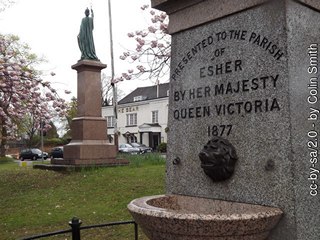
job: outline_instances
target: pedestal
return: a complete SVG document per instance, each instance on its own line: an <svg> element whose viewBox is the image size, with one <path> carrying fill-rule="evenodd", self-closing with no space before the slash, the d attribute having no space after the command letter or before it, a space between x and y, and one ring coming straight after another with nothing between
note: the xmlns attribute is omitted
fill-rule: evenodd
<svg viewBox="0 0 320 240"><path fill-rule="evenodd" d="M72 69L77 70L78 86L78 98L77 117L72 120L71 130L72 134L72 140L68 145L64 146L64 158L63 162L59 161L59 164L80 165L106 165L111 164L113 165L117 163L116 156L116 146L108 143L107 138L107 124L106 119L101 117L101 70L107 66L98 61L83 60L72 66Z"/></svg>
<svg viewBox="0 0 320 240"><path fill-rule="evenodd" d="M191 0L183 1L161 0L152 0L153 6L167 12L170 18L169 31L172 35L169 108L168 120L167 177L167 193L193 196L278 207L283 210L284 216L277 227L272 231L269 240L318 240L320 235L320 183L319 142L320 124L319 71L320 1L310 0ZM224 181L215 182L205 174L198 156L209 140L216 136L225 138L234 146L238 157L232 177ZM207 165L211 167L221 166L220 159ZM225 164L225 172L230 171Z"/></svg>

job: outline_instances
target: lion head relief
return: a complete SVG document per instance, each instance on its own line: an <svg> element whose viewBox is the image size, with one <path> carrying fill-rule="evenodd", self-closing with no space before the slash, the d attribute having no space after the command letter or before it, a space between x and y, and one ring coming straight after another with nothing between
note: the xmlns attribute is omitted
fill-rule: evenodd
<svg viewBox="0 0 320 240"><path fill-rule="evenodd" d="M238 159L235 148L233 146L229 141L221 137L215 136L209 141L207 143L203 148L199 154L199 157L201 161L201 166L206 174L214 181L222 181L227 179L231 177L234 171L236 161Z"/></svg>

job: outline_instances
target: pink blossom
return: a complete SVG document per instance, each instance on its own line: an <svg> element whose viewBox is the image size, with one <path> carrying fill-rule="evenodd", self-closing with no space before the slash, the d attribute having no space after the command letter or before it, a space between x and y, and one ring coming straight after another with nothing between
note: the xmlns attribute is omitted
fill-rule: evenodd
<svg viewBox="0 0 320 240"><path fill-rule="evenodd" d="M116 78L111 82L116 83L124 80L123 77L117 77L119 78Z"/></svg>
<svg viewBox="0 0 320 240"><path fill-rule="evenodd" d="M8 75L13 76L17 75L18 74L14 71L8 71Z"/></svg>
<svg viewBox="0 0 320 240"><path fill-rule="evenodd" d="M11 80L15 81L19 81L21 79L17 76L13 76L12 78L11 76Z"/></svg>
<svg viewBox="0 0 320 240"><path fill-rule="evenodd" d="M158 46L158 42L156 40L152 40L154 41L151 41L151 46L152 48L156 48Z"/></svg>
<svg viewBox="0 0 320 240"><path fill-rule="evenodd" d="M53 102L52 106L54 107L52 108L56 108L58 106L57 102Z"/></svg>
<svg viewBox="0 0 320 240"><path fill-rule="evenodd" d="M30 77L31 74L28 72L23 72L23 76L28 77Z"/></svg>
<svg viewBox="0 0 320 240"><path fill-rule="evenodd" d="M141 65L138 65L137 68L140 72L145 72L145 68Z"/></svg>
<svg viewBox="0 0 320 240"><path fill-rule="evenodd" d="M136 50L137 52L141 52L142 48L142 46L138 44L137 45Z"/></svg>
<svg viewBox="0 0 320 240"><path fill-rule="evenodd" d="M160 15L160 16L162 19L166 19L167 18L167 14L164 12L163 11Z"/></svg>
<svg viewBox="0 0 320 240"><path fill-rule="evenodd" d="M167 31L168 27L168 25L163 23L160 25L160 30L165 31Z"/></svg>
<svg viewBox="0 0 320 240"><path fill-rule="evenodd" d="M130 39L131 38L135 36L134 33L130 32L132 33L128 33L127 35Z"/></svg>
<svg viewBox="0 0 320 240"><path fill-rule="evenodd" d="M140 9L144 10L148 8L150 6L146 4L140 7L142 8Z"/></svg>
<svg viewBox="0 0 320 240"><path fill-rule="evenodd" d="M21 72L21 67L17 64L16 63L13 67L13 69L19 72L20 70Z"/></svg>
<svg viewBox="0 0 320 240"><path fill-rule="evenodd" d="M130 80L131 79L131 75L130 77L127 73L122 73L122 77L126 79L126 80Z"/></svg>
<svg viewBox="0 0 320 240"><path fill-rule="evenodd" d="M116 83L120 81L119 79L121 78L115 78L111 80L111 83Z"/></svg>
<svg viewBox="0 0 320 240"><path fill-rule="evenodd" d="M154 33L156 32L156 30L153 26L149 26L148 28L149 32Z"/></svg>
<svg viewBox="0 0 320 240"><path fill-rule="evenodd" d="M142 39L138 37L137 36L136 40L142 47L145 43L145 40Z"/></svg>
<svg viewBox="0 0 320 240"><path fill-rule="evenodd" d="M52 88L49 88L52 93L56 93L56 90Z"/></svg>
<svg viewBox="0 0 320 240"><path fill-rule="evenodd" d="M138 59L138 56L134 55L133 56L132 54L131 59L134 61Z"/></svg>
<svg viewBox="0 0 320 240"><path fill-rule="evenodd" d="M45 97L51 98L52 94L49 92L48 91L45 95L47 96Z"/></svg>
<svg viewBox="0 0 320 240"><path fill-rule="evenodd" d="M50 82L46 81L41 83L43 84L42 85L45 87L50 87L51 83L50 85Z"/></svg>

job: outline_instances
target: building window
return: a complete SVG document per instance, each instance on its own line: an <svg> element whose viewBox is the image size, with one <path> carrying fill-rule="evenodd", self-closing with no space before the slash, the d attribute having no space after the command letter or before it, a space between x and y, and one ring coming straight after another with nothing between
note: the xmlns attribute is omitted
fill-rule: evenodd
<svg viewBox="0 0 320 240"><path fill-rule="evenodd" d="M136 143L137 141L137 137L132 134L132 136L131 134L128 138L128 142L131 143Z"/></svg>
<svg viewBox="0 0 320 240"><path fill-rule="evenodd" d="M158 123L158 111L152 111L152 123Z"/></svg>
<svg viewBox="0 0 320 240"><path fill-rule="evenodd" d="M147 98L147 96L143 96L142 95L138 96L135 96L133 99L134 102L146 100Z"/></svg>
<svg viewBox="0 0 320 240"><path fill-rule="evenodd" d="M105 117L107 118L107 127L110 128L114 127L115 125L115 120L114 116L109 116Z"/></svg>
<svg viewBox="0 0 320 240"><path fill-rule="evenodd" d="M133 99L134 102L139 101L143 100L142 99L142 96L135 96Z"/></svg>
<svg viewBox="0 0 320 240"><path fill-rule="evenodd" d="M127 126L133 126L137 125L137 113L132 113L134 114L127 114L126 116L126 120Z"/></svg>

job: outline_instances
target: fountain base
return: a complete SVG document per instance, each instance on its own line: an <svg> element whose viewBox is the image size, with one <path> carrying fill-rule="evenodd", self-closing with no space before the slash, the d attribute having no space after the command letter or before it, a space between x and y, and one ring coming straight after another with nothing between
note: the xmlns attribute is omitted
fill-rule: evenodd
<svg viewBox="0 0 320 240"><path fill-rule="evenodd" d="M139 198L134 200L129 203L128 208L133 217L148 237L152 240L233 240L264 240L268 237L270 230L274 228L280 219L283 213L279 208L250 204L218 200L196 197L177 195L159 195Z"/></svg>

